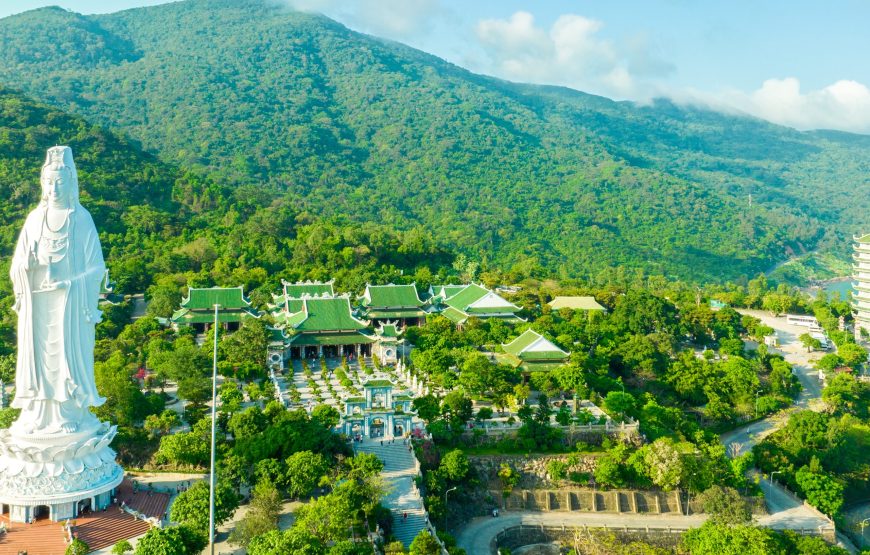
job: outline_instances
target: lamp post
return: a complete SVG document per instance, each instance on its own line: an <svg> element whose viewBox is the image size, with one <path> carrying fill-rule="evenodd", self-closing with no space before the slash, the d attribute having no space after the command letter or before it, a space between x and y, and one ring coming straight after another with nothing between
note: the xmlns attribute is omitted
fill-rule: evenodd
<svg viewBox="0 0 870 555"><path fill-rule="evenodd" d="M770 475L769 479L771 486L774 482L774 480L773 478L776 473L783 473L783 471L772 471Z"/></svg>
<svg viewBox="0 0 870 555"><path fill-rule="evenodd" d="M447 530L447 517L448 513L447 508L447 497L448 493L457 489L456 485L454 487L449 489L445 491L444 497L445 503L444 512L445 510L444 523L444 527L445 533Z"/></svg>
<svg viewBox="0 0 870 555"><path fill-rule="evenodd" d="M210 554L214 555L215 551L214 541L215 537L215 490L216 486L215 465L216 427L216 406L217 402L216 391L217 361L218 335L218 328L219 324L218 319L219 304L214 304L214 332L213 355L212 395L211 426L210 480L209 511L209 534Z"/></svg>

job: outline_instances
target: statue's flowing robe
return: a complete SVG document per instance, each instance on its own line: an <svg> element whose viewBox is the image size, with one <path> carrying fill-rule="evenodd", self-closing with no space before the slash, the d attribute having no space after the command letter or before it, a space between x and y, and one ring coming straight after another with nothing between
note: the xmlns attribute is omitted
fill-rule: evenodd
<svg viewBox="0 0 870 555"><path fill-rule="evenodd" d="M49 375L40 366L34 352L34 326L48 326L47 322L34 321L33 288L29 277L36 263L34 255L42 230L46 207L41 205L29 214L18 240L10 271L17 302L18 322L16 384L16 392L12 407L33 410L39 401L50 400L60 403L74 402L77 407L84 408L103 405L105 399L98 395L95 383L93 367L95 336L95 326L101 314L98 308L100 285L106 269L97 232L91 214L78 203L69 217L67 253L71 275L62 278L70 280L69 287L63 290L63 358L60 370Z"/></svg>

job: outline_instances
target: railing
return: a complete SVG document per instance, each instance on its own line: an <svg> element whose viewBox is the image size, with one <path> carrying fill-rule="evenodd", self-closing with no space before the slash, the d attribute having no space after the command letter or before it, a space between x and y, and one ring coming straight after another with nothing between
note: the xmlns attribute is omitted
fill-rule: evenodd
<svg viewBox="0 0 870 555"><path fill-rule="evenodd" d="M155 517L151 517L144 514L128 506L122 502L121 507L122 510L127 513L134 517L134 519L141 520L147 523L153 527L162 528L163 524L161 520Z"/></svg>
<svg viewBox="0 0 870 555"><path fill-rule="evenodd" d="M609 526L605 524L597 525L580 525L562 522L561 526L550 524L537 524L533 525L527 524L521 524L503 529L496 534L490 541L490 553L494 555L499 553L499 542L508 535L527 530L531 531L536 530L544 534L562 534L576 530L598 530L626 534L644 535L648 536L656 534L682 534L689 530L692 526L662 526L650 525L642 527L634 526ZM796 529L792 531L801 535L822 535L818 529Z"/></svg>
<svg viewBox="0 0 870 555"><path fill-rule="evenodd" d="M577 432L602 432L606 433L615 432L634 432L638 430L639 426L639 421L632 421L628 423L615 423L609 420L604 424L572 424L565 426L557 424L553 426L564 431ZM498 425L483 423L467 430L463 433L472 433L476 430L483 430L486 435L500 435L506 433L518 431L524 425L520 422L517 423Z"/></svg>

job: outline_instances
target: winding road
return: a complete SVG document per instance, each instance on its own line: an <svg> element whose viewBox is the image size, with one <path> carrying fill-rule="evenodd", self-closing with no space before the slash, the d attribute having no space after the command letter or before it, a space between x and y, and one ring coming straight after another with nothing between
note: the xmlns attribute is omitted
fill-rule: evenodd
<svg viewBox="0 0 870 555"><path fill-rule="evenodd" d="M676 515L518 511L503 511L501 517L480 517L470 520L457 534L457 545L473 555L490 553L490 542L502 530L523 524L575 527L582 525L639 528L659 528L686 529L699 526L706 519L705 515L680 516ZM755 317L776 330L781 346L773 351L780 352L793 367L803 389L792 408L721 435L721 441L727 446L734 444L738 453L746 452L765 437L785 424L791 411L804 408L819 409L822 388L816 371L811 368L810 360L819 357L820 353L808 353L797 338L808 329L787 323L786 317L773 317L767 312L751 310L738 310L742 314L747 314ZM759 525L777 529L818 530L830 529L830 523L816 512L789 494L776 484L762 479L760 482L770 514L756 520ZM854 547L838 534L840 545L854 552Z"/></svg>

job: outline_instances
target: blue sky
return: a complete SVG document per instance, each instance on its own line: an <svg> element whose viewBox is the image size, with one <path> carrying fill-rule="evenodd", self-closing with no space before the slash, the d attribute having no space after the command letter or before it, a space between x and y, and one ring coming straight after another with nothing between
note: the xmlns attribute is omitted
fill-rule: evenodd
<svg viewBox="0 0 870 555"><path fill-rule="evenodd" d="M699 0L546 1L492 0L280 0L296 8L324 13L356 30L400 41L475 71L512 80L561 85L614 98L643 101L662 95L682 102L707 105L724 110L740 110L779 123L803 129L830 128L870 133L870 64L866 59L870 46L870 34L863 28L870 19L870 1L840 0L828 3L804 0L703 2ZM82 13L107 12L137 6L164 3L160 0L20 0L0 5L0 17L45 5L57 4Z"/></svg>

